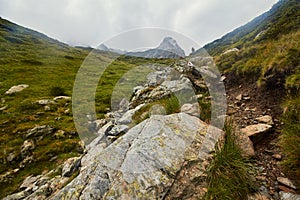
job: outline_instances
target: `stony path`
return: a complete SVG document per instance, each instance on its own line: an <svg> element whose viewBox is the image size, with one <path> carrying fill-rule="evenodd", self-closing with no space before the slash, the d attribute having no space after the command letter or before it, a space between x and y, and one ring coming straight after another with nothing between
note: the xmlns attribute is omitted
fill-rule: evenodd
<svg viewBox="0 0 300 200"><path fill-rule="evenodd" d="M241 83L229 83L231 80L226 80L228 107L228 114L232 117L239 128L244 128L250 125L261 123L256 118L267 115L272 117L273 122L272 129L263 135L263 137L258 140L253 142L255 153L253 160L255 170L254 174L261 193L265 195L266 198L273 200L283 199L283 192L292 193L297 193L296 188L289 187L287 182L281 181L284 176L285 179L288 175L284 173L280 164L284 156L281 151L278 143L282 125L280 121L280 117L282 110L280 103L283 90L279 89L271 90L266 92L261 88L257 88L256 83L247 82ZM292 181L292 177L290 177Z"/></svg>

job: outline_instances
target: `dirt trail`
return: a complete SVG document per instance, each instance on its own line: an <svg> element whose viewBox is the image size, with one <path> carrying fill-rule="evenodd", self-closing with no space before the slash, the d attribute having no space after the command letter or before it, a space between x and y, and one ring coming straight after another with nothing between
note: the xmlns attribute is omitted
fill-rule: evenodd
<svg viewBox="0 0 300 200"><path fill-rule="evenodd" d="M298 181L283 172L280 162L284 157L281 151L278 143L281 130L283 124L280 120L283 110L281 105L284 97L286 96L284 86L275 82L271 83L267 86L257 87L256 78L250 79L238 78L233 74L227 74L224 82L225 82L228 104L228 115L233 116L234 121L240 128L257 123L256 118L264 115L268 115L272 116L274 123L274 128L272 132L264 135L264 139L254 144L256 156L254 157L255 173L257 183L267 189L272 198L277 199L277 193L282 190L285 191L291 191L290 189L278 184L276 179L281 176L286 177L295 182ZM242 100L237 100L241 97L242 95Z"/></svg>

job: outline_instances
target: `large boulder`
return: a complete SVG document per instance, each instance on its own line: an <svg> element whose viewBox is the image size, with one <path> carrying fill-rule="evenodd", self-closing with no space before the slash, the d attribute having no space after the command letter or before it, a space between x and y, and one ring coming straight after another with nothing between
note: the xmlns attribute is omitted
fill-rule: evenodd
<svg viewBox="0 0 300 200"><path fill-rule="evenodd" d="M183 198L192 197L196 198L194 190L205 187L203 185L205 174L205 167L207 163L206 159L214 149L216 143L223 134L222 130L209 126L197 118L183 113L169 115L153 115L148 119L132 128L124 135L120 137L113 143L107 147L103 149L95 147L98 151L89 151L82 159L82 166L80 174L70 183L50 199L162 199ZM177 191L180 184L180 191L191 191L191 193ZM193 172L191 175L185 172ZM189 183L195 183L194 187ZM198 191L198 195L203 193ZM180 178L176 177L180 174Z"/></svg>

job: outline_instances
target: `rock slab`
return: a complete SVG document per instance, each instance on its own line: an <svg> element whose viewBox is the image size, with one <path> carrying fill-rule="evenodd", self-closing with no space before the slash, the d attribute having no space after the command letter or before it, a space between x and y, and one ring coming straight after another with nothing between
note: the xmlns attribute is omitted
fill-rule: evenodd
<svg viewBox="0 0 300 200"><path fill-rule="evenodd" d="M124 135L107 147L100 151L90 151L83 158L82 166L80 174L69 184L50 199L151 199L162 199L169 195L168 191L172 190L172 186L177 174L186 166L190 166L189 162L197 162L201 166L204 159L203 154L209 155L209 149L213 149L217 140L223 133L221 130L211 127L195 117L182 113L164 116L160 115L153 115L148 119L132 128ZM203 171L194 172L193 179L203 177ZM204 149L202 143L208 140ZM208 130L213 130L210 134L206 134ZM215 133L216 137L211 136Z"/></svg>

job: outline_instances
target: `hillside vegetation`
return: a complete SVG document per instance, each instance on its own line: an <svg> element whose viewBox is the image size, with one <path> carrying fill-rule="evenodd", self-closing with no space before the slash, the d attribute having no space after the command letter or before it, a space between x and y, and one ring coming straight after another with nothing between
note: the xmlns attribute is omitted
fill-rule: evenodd
<svg viewBox="0 0 300 200"><path fill-rule="evenodd" d="M283 121L283 126L278 128L283 129L280 135L280 144L285 156L283 163L287 174L296 181L300 173L300 148L299 105L300 101L299 97L300 91L300 4L298 0L282 0L273 6L271 10L250 22L219 39L205 46L209 53L214 56L217 65L222 72L228 77L227 84L227 88L236 87L240 84L257 95L261 100L272 98L275 105L270 105L273 113ZM276 96L269 96L272 94L276 94Z"/></svg>
<svg viewBox="0 0 300 200"><path fill-rule="evenodd" d="M30 175L36 175L54 168L70 157L74 157L84 152L74 124L72 113L72 106L69 100L60 100L56 102L45 105L41 105L36 101L43 100L49 100L53 101L54 97L63 95L71 97L73 86L77 72L82 63L92 50L91 48L76 47L72 47L34 31L17 25L1 18L0 21L0 50L1 54L0 61L0 108L2 108L0 112L0 183L0 198L17 190L20 184L24 179ZM128 71L136 66L149 63L172 63L173 60L132 58L127 56L122 56L115 60L111 60L117 56L112 53L101 51L93 51L97 56L97 60L92 61L98 65L105 61L107 63L112 62L108 67L99 81L95 98L96 111L99 118L103 118L105 113L109 112L111 101L111 97L114 87L119 79ZM38 136L27 137L28 131L34 127L46 125L52 128L49 134ZM34 148L30 150L28 162L23 162L26 156L21 153L23 144L26 140L34 142ZM12 87L21 84L27 84L29 87L20 92L9 95L4 93Z"/></svg>

